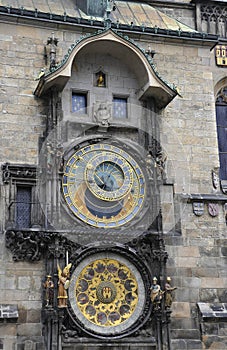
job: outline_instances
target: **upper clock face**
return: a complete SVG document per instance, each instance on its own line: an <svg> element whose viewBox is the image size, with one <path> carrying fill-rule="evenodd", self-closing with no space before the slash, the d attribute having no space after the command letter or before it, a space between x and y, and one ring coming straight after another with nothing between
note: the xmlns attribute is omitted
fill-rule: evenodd
<svg viewBox="0 0 227 350"><path fill-rule="evenodd" d="M65 167L62 184L64 197L69 208L78 218L90 225L97 227L113 228L123 225L131 220L138 214L142 207L145 197L145 180L143 172L133 157L129 154L118 147L104 143L86 145L77 151L69 158Z"/></svg>

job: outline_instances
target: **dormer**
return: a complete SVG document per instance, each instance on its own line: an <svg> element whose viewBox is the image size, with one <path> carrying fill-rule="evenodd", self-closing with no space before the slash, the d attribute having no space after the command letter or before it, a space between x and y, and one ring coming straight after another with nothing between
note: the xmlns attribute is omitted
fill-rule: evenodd
<svg viewBox="0 0 227 350"><path fill-rule="evenodd" d="M113 2L112 0L104 0L100 1L94 0L76 0L76 3L79 9L85 13L86 15L91 16L100 17L104 17L105 13L107 9Z"/></svg>

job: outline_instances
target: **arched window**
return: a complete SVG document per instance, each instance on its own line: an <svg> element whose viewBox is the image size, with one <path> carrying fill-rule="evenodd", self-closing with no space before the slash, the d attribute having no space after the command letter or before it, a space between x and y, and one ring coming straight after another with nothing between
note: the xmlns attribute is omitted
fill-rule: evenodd
<svg viewBox="0 0 227 350"><path fill-rule="evenodd" d="M219 151L220 167L220 171L219 175L221 181L226 181L227 179L227 86L220 90L217 96L216 103L216 119L217 123L218 143Z"/></svg>

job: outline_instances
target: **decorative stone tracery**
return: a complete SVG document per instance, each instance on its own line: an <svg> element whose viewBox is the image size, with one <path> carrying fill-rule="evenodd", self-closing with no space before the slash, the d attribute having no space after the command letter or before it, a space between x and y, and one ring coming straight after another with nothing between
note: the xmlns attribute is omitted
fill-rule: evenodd
<svg viewBox="0 0 227 350"><path fill-rule="evenodd" d="M216 34L224 38L227 36L227 29L226 25L227 13L227 7L223 5L219 4L218 5L216 1L205 2L201 1L194 1L198 4L196 4L197 14L197 30L208 33L212 34Z"/></svg>

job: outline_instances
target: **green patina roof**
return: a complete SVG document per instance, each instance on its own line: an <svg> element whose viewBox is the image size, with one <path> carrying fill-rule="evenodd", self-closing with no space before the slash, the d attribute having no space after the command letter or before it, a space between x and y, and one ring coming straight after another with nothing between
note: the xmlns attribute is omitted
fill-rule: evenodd
<svg viewBox="0 0 227 350"><path fill-rule="evenodd" d="M128 25L143 26L152 28L156 27L168 30L179 30L187 32L196 32L195 30L170 17L153 7L145 3L140 2L120 1L115 1L116 9L110 15L111 22ZM24 10L33 11L37 13L46 13L54 15L66 16L83 19L91 19L91 17L82 12L76 5L76 1L74 0L23 0L0 0L0 6L4 6L9 8L20 9L24 8ZM92 19L100 21L103 21L103 18L93 16Z"/></svg>

